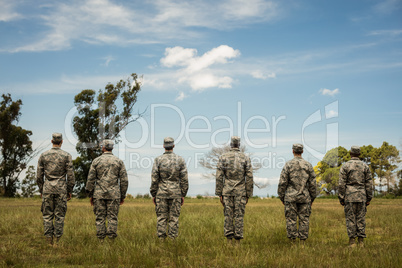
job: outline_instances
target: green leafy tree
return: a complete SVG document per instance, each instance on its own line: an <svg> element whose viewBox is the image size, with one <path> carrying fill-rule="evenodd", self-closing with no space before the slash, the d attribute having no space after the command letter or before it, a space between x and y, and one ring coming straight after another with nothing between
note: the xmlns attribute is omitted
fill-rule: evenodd
<svg viewBox="0 0 402 268"><path fill-rule="evenodd" d="M318 162L314 169L316 175L316 179L317 183L320 188L320 193L327 195L337 194L337 191L339 179L339 173L341 165L346 162L350 160L350 155L347 149L341 146L339 146L328 151L325 155L322 161Z"/></svg>
<svg viewBox="0 0 402 268"><path fill-rule="evenodd" d="M139 119L144 113L138 113L133 117L133 110L137 100L137 95L140 91L141 85L136 74L132 74L127 80L121 80L115 84L110 83L106 85L104 90L101 90L97 93L91 89L82 90L74 99L74 103L78 110L78 114L73 120L73 128L78 138L78 142L76 149L79 155L73 162L76 180L75 194L79 197L85 197L85 187L91 163L97 157L101 154L100 142L105 139L112 139L117 143L119 140L119 133L129 124Z"/></svg>
<svg viewBox="0 0 402 268"><path fill-rule="evenodd" d="M27 164L35 154L32 148L32 143L30 139L32 132L16 125L18 122L21 115L20 111L22 104L22 100L13 101L10 94L3 94L0 104L0 149L1 153L0 158L0 169L1 191L2 195L8 197L14 197L19 186L19 182L18 178L21 172L25 169Z"/></svg>
<svg viewBox="0 0 402 268"><path fill-rule="evenodd" d="M21 186L21 195L24 197L33 197L35 193L38 193L38 189L39 191L36 181L36 174L34 166L29 166L25 177L22 181Z"/></svg>
<svg viewBox="0 0 402 268"><path fill-rule="evenodd" d="M400 163L399 151L395 146L391 145L387 142L384 141L381 147L377 148L372 151L371 162L373 163L374 173L376 177L379 182L378 186L381 194L383 185L384 187L384 181L387 188L387 192L391 191L390 190L390 185L392 181L393 177L392 172L398 168L398 163Z"/></svg>

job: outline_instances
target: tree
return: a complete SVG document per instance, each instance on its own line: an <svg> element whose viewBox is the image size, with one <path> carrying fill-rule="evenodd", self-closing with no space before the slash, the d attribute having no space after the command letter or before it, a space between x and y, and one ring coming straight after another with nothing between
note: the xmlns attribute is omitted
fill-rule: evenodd
<svg viewBox="0 0 402 268"><path fill-rule="evenodd" d="M111 139L118 143L119 139L119 133L129 124L139 119L145 113L138 113L134 117L132 113L137 100L137 95L141 88L141 84L138 80L137 74L133 73L128 79L117 82L116 85L109 83L106 85L104 90L99 90L98 95L94 90L90 89L83 90L75 96L74 103L78 111L78 116L74 117L73 122L73 127L79 141L75 148L80 156L73 161L75 173L76 185L74 192L79 197L85 197L85 187L88 174L92 161L101 154L100 143L105 139Z"/></svg>
<svg viewBox="0 0 402 268"><path fill-rule="evenodd" d="M328 151L325 155L322 161L318 162L314 169L317 176L316 179L317 183L321 190L321 194L330 195L335 194L336 196L338 187L339 177L339 173L341 165L346 162L350 160L350 155L348 151L343 147L339 146Z"/></svg>
<svg viewBox="0 0 402 268"><path fill-rule="evenodd" d="M372 164L373 162L374 173L379 181L379 185L380 193L382 193L382 189L384 180L386 181L387 188L387 192L391 191L390 190L390 184L393 178L392 173L394 170L398 168L397 164L401 162L400 161L399 152L395 146L391 145L387 142L384 141L381 147L373 149L371 159Z"/></svg>
<svg viewBox="0 0 402 268"><path fill-rule="evenodd" d="M13 101L10 94L3 94L0 104L0 148L1 152L0 161L0 170L1 190L2 196L11 197L15 196L19 182L18 178L21 172L25 169L27 164L35 155L35 153L32 149L32 142L30 139L32 132L16 125L18 122L21 115L20 111L22 104L22 100Z"/></svg>
<svg viewBox="0 0 402 268"><path fill-rule="evenodd" d="M208 172L204 174L203 173L203 177L210 180L215 179L216 170L219 158L225 153L229 152L231 148L230 145L226 145L222 147L213 147L199 162L199 164L208 170ZM253 173L257 172L261 167L261 163L257 163L252 160L251 160L253 168ZM254 185L260 189L265 188L270 185L267 183L256 183L254 180ZM243 145L244 146L240 146L240 152L245 153L247 154L247 150L245 146ZM248 154L250 158L251 158L251 154Z"/></svg>
<svg viewBox="0 0 402 268"><path fill-rule="evenodd" d="M21 184L21 191L22 191L21 195L24 197L33 197L35 193L38 193L38 189L39 191L36 181L36 174L34 166L29 166L27 171L26 175Z"/></svg>

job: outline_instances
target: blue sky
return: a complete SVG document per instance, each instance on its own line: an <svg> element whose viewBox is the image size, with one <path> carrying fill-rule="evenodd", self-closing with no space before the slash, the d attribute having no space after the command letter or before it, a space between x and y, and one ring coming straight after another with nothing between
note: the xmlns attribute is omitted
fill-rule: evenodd
<svg viewBox="0 0 402 268"><path fill-rule="evenodd" d="M335 146L367 145L380 146L385 140L401 149L402 135L402 110L400 104L402 91L402 0L312 1L265 1L261 0L193 1L117 1L99 0L77 1L0 1L0 93L10 92L14 99L20 98L24 101L20 126L32 130L35 146L48 143L52 132L62 132L65 136L64 149L76 156L73 134L70 130L74 96L84 89L101 89L109 82L114 83L134 72L142 76L142 88L135 111L148 109L142 124L134 123L123 132L123 141L114 151L125 161L130 177L129 193L147 193L150 183L150 166L153 158L162 153L159 147L164 136L171 136L177 139L176 152L189 161L190 195L214 193L214 182L201 178L205 171L195 162L216 144L226 144L232 134L240 135L248 150L257 161L265 161L265 166L255 174L256 180L270 185L254 192L260 196L275 195L282 162L291 159L291 143L302 142L306 147L304 157L315 165L326 151Z"/></svg>

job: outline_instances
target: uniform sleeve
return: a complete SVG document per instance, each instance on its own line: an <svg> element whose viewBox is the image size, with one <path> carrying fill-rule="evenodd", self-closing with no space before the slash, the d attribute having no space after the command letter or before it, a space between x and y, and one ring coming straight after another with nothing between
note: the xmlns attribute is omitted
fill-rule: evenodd
<svg viewBox="0 0 402 268"><path fill-rule="evenodd" d="M224 160L221 156L218 161L216 172L216 184L215 195L220 196L222 196L224 180L225 180Z"/></svg>
<svg viewBox="0 0 402 268"><path fill-rule="evenodd" d="M75 175L74 175L72 159L71 155L68 155L66 167L67 175L67 193L70 194L72 193L75 183Z"/></svg>
<svg viewBox="0 0 402 268"><path fill-rule="evenodd" d="M120 185L120 189L121 199L125 199L126 198L126 194L128 189L128 178L127 171L126 169L123 161L121 161L121 164L119 173Z"/></svg>
<svg viewBox="0 0 402 268"><path fill-rule="evenodd" d="M41 155L38 161L37 172L36 180L39 190L40 194L44 193L43 192L44 176L44 170L43 159L42 155Z"/></svg>
<svg viewBox="0 0 402 268"><path fill-rule="evenodd" d="M160 177L158 163L158 158L156 158L153 165L151 176L151 183L150 192L152 197L155 197L157 193L159 186L159 181Z"/></svg>
<svg viewBox="0 0 402 268"><path fill-rule="evenodd" d="M308 188L311 199L311 203L313 203L313 202L317 196L317 190L316 179L316 175L312 166L310 164L310 169L309 184L309 188Z"/></svg>
<svg viewBox="0 0 402 268"><path fill-rule="evenodd" d="M246 185L246 197L249 198L253 196L253 189L254 185L253 178L253 171L251 161L249 157L248 157L245 169Z"/></svg>
<svg viewBox="0 0 402 268"><path fill-rule="evenodd" d="M346 179L347 173L345 169L345 165L343 165L340 170L339 176L338 191L338 198L341 203L343 203L345 202L346 186Z"/></svg>
<svg viewBox="0 0 402 268"><path fill-rule="evenodd" d="M189 186L188 179L188 174L186 164L184 160L185 159L181 159L180 174L180 183L181 193L182 197L185 197L187 194Z"/></svg>
<svg viewBox="0 0 402 268"><path fill-rule="evenodd" d="M372 176L370 170L368 166L366 166L364 174L365 176L365 186L367 202L370 202L373 196L373 189Z"/></svg>
<svg viewBox="0 0 402 268"><path fill-rule="evenodd" d="M94 192L96 178L97 176L96 169L94 163L92 163L89 171L86 186L86 191L89 197L92 197Z"/></svg>
<svg viewBox="0 0 402 268"><path fill-rule="evenodd" d="M285 195L288 184L289 176L288 170L288 166L286 163L285 165L281 172L280 179L278 186L278 196L283 203L284 201Z"/></svg>

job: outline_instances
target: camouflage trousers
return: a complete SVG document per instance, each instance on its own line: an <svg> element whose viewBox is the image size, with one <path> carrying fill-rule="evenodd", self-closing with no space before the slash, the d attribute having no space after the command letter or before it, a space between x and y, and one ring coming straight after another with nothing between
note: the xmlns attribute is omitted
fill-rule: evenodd
<svg viewBox="0 0 402 268"><path fill-rule="evenodd" d="M100 239L104 239L107 235L109 238L113 238L117 237L118 216L120 203L120 199L94 199L94 213L96 216L96 224L95 222L97 233L97 237ZM107 228L106 225L106 218L107 220Z"/></svg>
<svg viewBox="0 0 402 268"><path fill-rule="evenodd" d="M224 235L229 238L242 239L243 237L243 232L244 220L243 222L245 211L246 201L246 197L242 196L223 196L224 208Z"/></svg>
<svg viewBox="0 0 402 268"><path fill-rule="evenodd" d="M169 199L159 198L155 198L156 205L155 209L157 217L157 233L158 237L163 238L167 236L171 238L175 238L178 236L179 222L179 218L181 210L181 198ZM167 225L169 225L168 230L168 234L167 231Z"/></svg>
<svg viewBox="0 0 402 268"><path fill-rule="evenodd" d="M347 231L348 235L350 238L361 237L365 238L366 237L365 230L365 224L366 206L364 202L346 202L344 207L346 222Z"/></svg>
<svg viewBox="0 0 402 268"><path fill-rule="evenodd" d="M64 221L67 209L67 194L42 194L42 205L41 209L43 217L44 227L44 234L46 237L50 237L54 236L58 238L62 236L63 234Z"/></svg>
<svg viewBox="0 0 402 268"><path fill-rule="evenodd" d="M293 239L299 238L302 240L308 239L309 227L309 217L311 213L311 205L312 204L308 203L284 202L285 206L286 227L287 231L287 237ZM299 220L299 225L297 229L297 217Z"/></svg>

